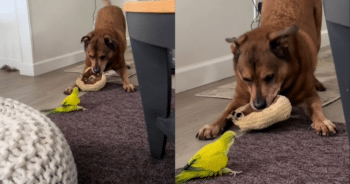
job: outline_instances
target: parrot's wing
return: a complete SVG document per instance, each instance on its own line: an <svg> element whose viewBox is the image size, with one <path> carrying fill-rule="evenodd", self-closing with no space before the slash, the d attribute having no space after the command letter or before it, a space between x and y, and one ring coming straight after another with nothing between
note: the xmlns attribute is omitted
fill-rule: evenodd
<svg viewBox="0 0 350 184"><path fill-rule="evenodd" d="M203 171L205 170L218 171L226 166L228 159L227 155L224 153L216 153L218 154L210 155L205 155L201 156L199 155L196 159L192 159L184 168L184 170L190 170Z"/></svg>
<svg viewBox="0 0 350 184"><path fill-rule="evenodd" d="M68 105L69 98L71 96L66 97L62 102L62 106L64 106Z"/></svg>
<svg viewBox="0 0 350 184"><path fill-rule="evenodd" d="M80 103L80 99L79 99L78 95L74 95L74 97L73 95L69 101L69 104L72 105L78 105Z"/></svg>
<svg viewBox="0 0 350 184"><path fill-rule="evenodd" d="M224 153L218 153L214 155L208 156L203 156L197 163L193 164L193 167L199 167L204 169L205 170L218 171L226 166L227 162L228 162L228 158L226 154Z"/></svg>
<svg viewBox="0 0 350 184"><path fill-rule="evenodd" d="M233 139L232 142L229 143L226 148L224 152L225 152L226 156L227 155L231 147L234 143L235 139Z"/></svg>
<svg viewBox="0 0 350 184"><path fill-rule="evenodd" d="M192 159L191 161L184 166L183 170L193 170L191 171L195 170L198 171L201 170L205 170L201 168L197 168L192 166L197 162L197 159Z"/></svg>
<svg viewBox="0 0 350 184"><path fill-rule="evenodd" d="M80 103L80 99L79 99L78 95L74 94L72 94L70 95L63 100L62 105L62 106L71 105L78 105Z"/></svg>
<svg viewBox="0 0 350 184"><path fill-rule="evenodd" d="M201 149L190 159L189 163L193 162L193 160L198 160L204 156L202 155L209 156L216 154L216 150L217 150L215 142L214 143L210 143L206 145Z"/></svg>

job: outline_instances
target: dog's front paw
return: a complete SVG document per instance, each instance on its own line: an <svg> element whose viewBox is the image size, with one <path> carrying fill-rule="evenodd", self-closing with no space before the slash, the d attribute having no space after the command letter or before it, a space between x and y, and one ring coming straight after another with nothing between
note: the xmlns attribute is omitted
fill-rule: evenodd
<svg viewBox="0 0 350 184"><path fill-rule="evenodd" d="M331 120L326 119L323 121L316 121L311 124L310 129L314 129L318 135L323 136L331 136L336 134L337 132L336 126L330 121Z"/></svg>
<svg viewBox="0 0 350 184"><path fill-rule="evenodd" d="M217 125L209 124L206 125L200 129L196 136L199 140L211 140L216 138L223 129L223 128Z"/></svg>
<svg viewBox="0 0 350 184"><path fill-rule="evenodd" d="M123 87L126 92L132 92L136 90L134 86L131 84L123 84Z"/></svg>
<svg viewBox="0 0 350 184"><path fill-rule="evenodd" d="M64 93L65 95L69 95L73 92L73 88L71 87L69 87L65 89Z"/></svg>

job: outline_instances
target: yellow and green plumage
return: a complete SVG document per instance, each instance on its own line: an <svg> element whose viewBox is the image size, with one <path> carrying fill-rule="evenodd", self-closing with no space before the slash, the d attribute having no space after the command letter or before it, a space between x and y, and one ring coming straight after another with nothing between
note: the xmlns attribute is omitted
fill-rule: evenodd
<svg viewBox="0 0 350 184"><path fill-rule="evenodd" d="M200 150L193 156L182 170L175 178L175 183L177 184L182 183L194 178L202 178L226 174L235 174L240 172L233 171L226 167L228 160L227 154L228 154L230 148L234 142L236 135L236 133L232 131L227 131L216 141L205 146Z"/></svg>
<svg viewBox="0 0 350 184"><path fill-rule="evenodd" d="M65 98L62 103L60 107L54 109L42 110L42 112L47 112L48 114L55 113L64 113L68 112L81 110L84 109L84 108L78 105L80 102L79 96L79 91L78 87L75 87L73 90L72 94Z"/></svg>

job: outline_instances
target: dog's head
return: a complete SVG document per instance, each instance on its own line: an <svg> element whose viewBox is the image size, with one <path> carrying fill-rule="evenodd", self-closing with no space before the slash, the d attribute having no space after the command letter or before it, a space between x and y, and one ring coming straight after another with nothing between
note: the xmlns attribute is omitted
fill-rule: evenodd
<svg viewBox="0 0 350 184"><path fill-rule="evenodd" d="M267 29L257 29L247 33L238 38L229 38L225 40L231 44L231 49L234 56L234 68L237 79L243 81L247 86L250 93L250 104L254 110L260 110L270 106L279 92L283 82L289 74L289 66L291 58L292 41L291 37L299 31L298 27L292 26L280 31L272 32Z"/></svg>
<svg viewBox="0 0 350 184"><path fill-rule="evenodd" d="M118 41L109 34L108 33L104 33L92 32L87 35L83 37L82 36L81 42L84 43L84 48L86 55L90 60L91 62L92 71L95 73L99 73L105 71L112 63L113 59L118 56L119 47L118 46Z"/></svg>

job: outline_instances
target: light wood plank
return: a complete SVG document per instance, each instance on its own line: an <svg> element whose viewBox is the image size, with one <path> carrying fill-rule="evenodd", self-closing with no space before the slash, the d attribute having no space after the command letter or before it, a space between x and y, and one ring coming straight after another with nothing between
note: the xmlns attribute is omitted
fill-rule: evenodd
<svg viewBox="0 0 350 184"><path fill-rule="evenodd" d="M130 12L149 13L175 13L175 0L164 0L162 1L142 1L134 2L136 1L128 2L124 3L124 7L123 8L125 12Z"/></svg>

